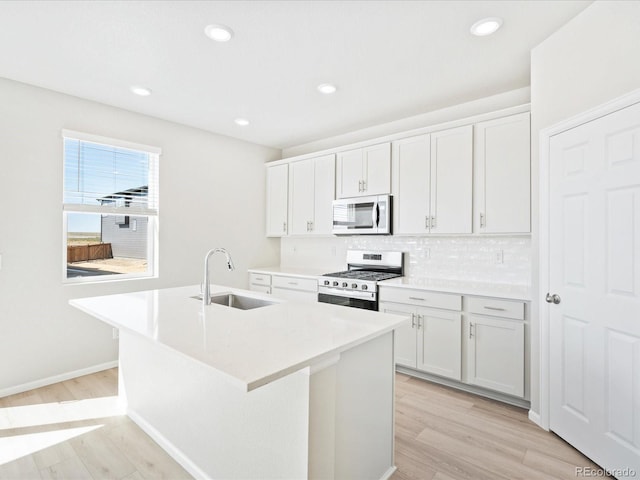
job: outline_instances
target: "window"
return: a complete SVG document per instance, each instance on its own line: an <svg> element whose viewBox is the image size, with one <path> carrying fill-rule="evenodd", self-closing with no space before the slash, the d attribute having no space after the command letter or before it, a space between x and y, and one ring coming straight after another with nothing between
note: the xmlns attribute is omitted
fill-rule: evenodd
<svg viewBox="0 0 640 480"><path fill-rule="evenodd" d="M160 149L66 130L63 132L64 144L63 207L64 257L64 280L69 283L146 277L154 276L157 270L158 164Z"/></svg>

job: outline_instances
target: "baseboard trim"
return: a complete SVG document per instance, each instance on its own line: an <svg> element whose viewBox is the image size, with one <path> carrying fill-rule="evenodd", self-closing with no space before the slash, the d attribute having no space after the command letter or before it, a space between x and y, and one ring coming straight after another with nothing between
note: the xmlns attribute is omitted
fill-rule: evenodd
<svg viewBox="0 0 640 480"><path fill-rule="evenodd" d="M391 467L390 467L380 479L381 480L386 480L390 479L392 475L396 472L397 468L395 465Z"/></svg>
<svg viewBox="0 0 640 480"><path fill-rule="evenodd" d="M211 480L211 478L179 449L155 428L146 421L143 417L133 410L127 409L127 416L158 444L165 452L185 469L190 475L199 480Z"/></svg>
<svg viewBox="0 0 640 480"><path fill-rule="evenodd" d="M24 392L64 381L86 375L113 368L118 366L118 360L113 360L115 361L108 362L69 372L45 378L0 390L0 398Z"/></svg>
<svg viewBox="0 0 640 480"><path fill-rule="evenodd" d="M436 383L481 396L519 407L529 409L531 403L527 400L488 390L456 381L433 375L407 367L396 365L396 371L402 373L428 381Z"/></svg>
<svg viewBox="0 0 640 480"><path fill-rule="evenodd" d="M529 420L537 425L541 428L548 431L542 424L541 418L540 414L532 410L529 410L528 415Z"/></svg>

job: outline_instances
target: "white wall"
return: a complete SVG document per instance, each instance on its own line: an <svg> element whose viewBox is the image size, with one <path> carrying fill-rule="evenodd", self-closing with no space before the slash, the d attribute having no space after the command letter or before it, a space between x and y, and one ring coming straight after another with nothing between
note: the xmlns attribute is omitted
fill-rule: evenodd
<svg viewBox="0 0 640 480"><path fill-rule="evenodd" d="M240 287L246 287L248 266L279 263L279 241L265 238L264 200L265 196L264 162L280 158L279 151L0 78L0 253L3 259L0 274L0 395L17 386L114 360L117 356L117 343L113 341L111 328L67 305L70 298L200 283L204 253L210 248L223 245L232 253L236 272L228 272L222 259L212 259L213 282ZM62 129L68 129L160 147L163 151L160 161L159 278L83 285L62 285Z"/></svg>
<svg viewBox="0 0 640 480"><path fill-rule="evenodd" d="M532 120L532 222L534 227L532 240L533 258L533 278L532 331L533 335L532 356L532 411L539 413L539 376L538 323L540 304L539 300L547 292L538 292L538 248L539 242L537 224L539 220L539 174L539 133L543 129L640 87L640 1L596 1L532 51L531 86Z"/></svg>
<svg viewBox="0 0 640 480"><path fill-rule="evenodd" d="M530 91L529 87L518 89L468 102L387 123L300 145L287 148L283 150L283 158L287 158L351 144L388 135L410 131L411 130L444 123L520 105L530 103Z"/></svg>

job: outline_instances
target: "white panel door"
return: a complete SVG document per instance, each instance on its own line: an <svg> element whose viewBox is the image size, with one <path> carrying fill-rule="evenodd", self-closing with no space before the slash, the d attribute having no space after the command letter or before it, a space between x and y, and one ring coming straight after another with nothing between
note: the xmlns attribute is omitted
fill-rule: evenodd
<svg viewBox="0 0 640 480"><path fill-rule="evenodd" d="M472 232L472 189L473 167L473 127L469 125L463 127L452 129L431 134L431 148L430 233L460 234Z"/></svg>
<svg viewBox="0 0 640 480"><path fill-rule="evenodd" d="M462 357L461 344L462 316L461 312L452 312L435 309L420 308L418 312L418 320L419 334L417 368L421 370L452 379L461 380L461 369Z"/></svg>
<svg viewBox="0 0 640 480"><path fill-rule="evenodd" d="M393 145L393 158L392 162L393 184L394 234L421 234L429 232L429 194L431 169L430 168L430 136L427 134L395 141Z"/></svg>
<svg viewBox="0 0 640 480"><path fill-rule="evenodd" d="M367 195L372 195L389 194L391 191L391 146L389 142L381 144L363 148L363 193Z"/></svg>
<svg viewBox="0 0 640 480"><path fill-rule="evenodd" d="M314 159L314 214L311 227L311 233L321 235L330 235L332 230L332 202L335 197L335 154L331 154L320 157Z"/></svg>
<svg viewBox="0 0 640 480"><path fill-rule="evenodd" d="M288 220L287 216L288 204L288 164L283 164L271 167L267 167L266 172L267 183L266 188L266 235L278 237L287 235L287 224Z"/></svg>
<svg viewBox="0 0 640 480"><path fill-rule="evenodd" d="M549 215L549 282L551 295L558 295L559 304L550 303L550 428L603 467L609 469L632 469L640 476L640 103L553 136L550 140Z"/></svg>
<svg viewBox="0 0 640 480"><path fill-rule="evenodd" d="M363 176L363 153L362 148L338 153L337 164L337 194L338 198L345 198L361 196L365 195L362 188Z"/></svg>
<svg viewBox="0 0 640 480"><path fill-rule="evenodd" d="M314 159L304 160L290 163L289 180L290 195L289 212L289 234L296 235L307 235L310 231L310 224L313 220L314 216Z"/></svg>

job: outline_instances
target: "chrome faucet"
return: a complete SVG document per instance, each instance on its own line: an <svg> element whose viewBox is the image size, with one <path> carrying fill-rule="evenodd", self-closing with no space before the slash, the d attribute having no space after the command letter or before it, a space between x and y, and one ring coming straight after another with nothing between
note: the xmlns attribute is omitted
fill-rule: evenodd
<svg viewBox="0 0 640 480"><path fill-rule="evenodd" d="M210 305L211 303L210 285L209 264L209 259L213 254L218 253L223 253L226 257L227 265L229 271L234 271L234 266L231 257L227 251L223 248L216 248L208 251L205 257L204 270L204 276L203 299L203 305Z"/></svg>

